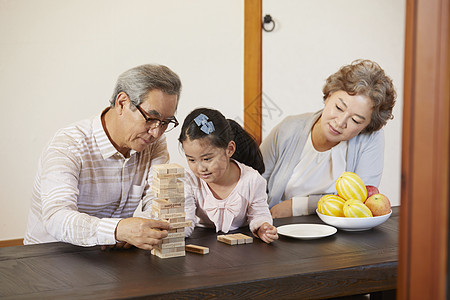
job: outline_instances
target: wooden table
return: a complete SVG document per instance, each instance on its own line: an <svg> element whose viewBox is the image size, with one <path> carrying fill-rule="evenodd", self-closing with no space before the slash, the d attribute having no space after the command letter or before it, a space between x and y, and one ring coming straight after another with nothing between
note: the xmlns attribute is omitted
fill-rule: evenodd
<svg viewBox="0 0 450 300"><path fill-rule="evenodd" d="M335 235L315 240L301 240L281 236L279 240L268 245L255 238L253 244L230 246L216 241L216 234L214 230L199 229L185 242L210 247L210 253L206 255L187 253L185 257L161 259L143 250L138 249L101 251L99 247L84 248L63 243L53 243L37 245L10 247L0 249L0 298L27 299L98 299L151 297L156 299L185 298L270 298L283 299L287 298L306 299L326 298L391 290L396 288L399 210L398 206L388 221L381 225L368 231L354 232L338 231ZM276 226L292 223L322 223L318 217L312 216L275 219ZM247 228L238 231L248 234Z"/></svg>

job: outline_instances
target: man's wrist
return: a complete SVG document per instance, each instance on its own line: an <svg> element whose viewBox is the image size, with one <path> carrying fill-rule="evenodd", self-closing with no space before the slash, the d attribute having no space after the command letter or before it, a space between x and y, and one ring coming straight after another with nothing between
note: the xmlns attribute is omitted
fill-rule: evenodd
<svg viewBox="0 0 450 300"><path fill-rule="evenodd" d="M118 238L117 232L118 230L119 225L122 220L122 218L117 224L114 232L115 242L118 243L122 242L124 241L120 241Z"/></svg>

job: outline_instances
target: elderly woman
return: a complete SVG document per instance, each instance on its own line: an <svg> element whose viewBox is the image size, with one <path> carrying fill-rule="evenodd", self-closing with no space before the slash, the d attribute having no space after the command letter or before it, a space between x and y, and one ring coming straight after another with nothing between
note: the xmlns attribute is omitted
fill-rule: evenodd
<svg viewBox="0 0 450 300"><path fill-rule="evenodd" d="M382 177L384 153L384 134L382 128L393 117L392 112L395 102L396 94L392 81L378 64L369 60L357 60L328 77L323 89L324 107L320 112L289 116L274 128L260 146L266 168L263 176L267 181L269 207L274 218L312 214L315 210L319 199L325 194L335 193L335 182L342 172L349 171L358 174L366 185L378 186Z"/></svg>

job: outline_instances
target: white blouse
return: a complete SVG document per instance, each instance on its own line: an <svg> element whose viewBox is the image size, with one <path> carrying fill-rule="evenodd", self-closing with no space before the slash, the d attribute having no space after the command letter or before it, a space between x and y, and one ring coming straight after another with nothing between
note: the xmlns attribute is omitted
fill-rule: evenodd
<svg viewBox="0 0 450 300"><path fill-rule="evenodd" d="M294 171L286 187L283 200L292 199L293 203L292 207L294 216L303 215L307 215L308 201L308 196L315 194L327 194L336 193L335 184L338 177L345 171L348 142L344 140L329 150L322 152L317 151L312 144L311 133L310 133L304 148L301 154L301 158Z"/></svg>

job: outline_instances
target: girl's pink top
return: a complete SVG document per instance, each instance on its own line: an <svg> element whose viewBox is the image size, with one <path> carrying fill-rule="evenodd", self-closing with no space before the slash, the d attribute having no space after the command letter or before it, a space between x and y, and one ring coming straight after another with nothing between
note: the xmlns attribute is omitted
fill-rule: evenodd
<svg viewBox="0 0 450 300"><path fill-rule="evenodd" d="M238 183L228 197L222 200L216 199L206 182L194 175L190 170L186 170L185 195L185 201L186 219L193 220L193 226L185 229L187 237L192 233L194 226L207 227L216 227L216 232L221 231L225 233L243 226L249 224L251 231L255 234L259 227L266 222L272 225L273 221L268 207L266 189L266 181L257 171L250 167L233 160L239 166L241 174Z"/></svg>

